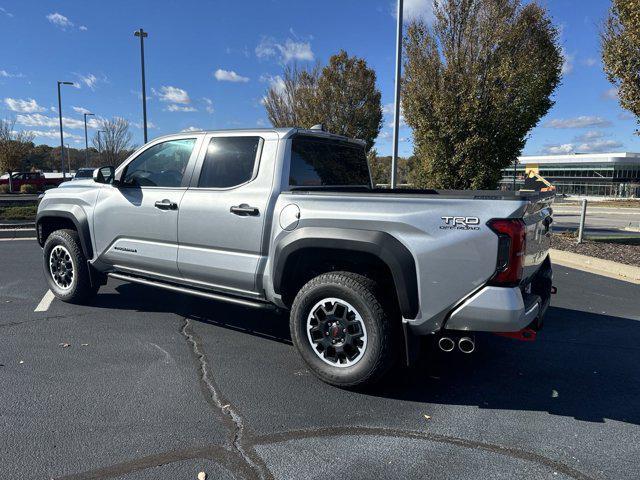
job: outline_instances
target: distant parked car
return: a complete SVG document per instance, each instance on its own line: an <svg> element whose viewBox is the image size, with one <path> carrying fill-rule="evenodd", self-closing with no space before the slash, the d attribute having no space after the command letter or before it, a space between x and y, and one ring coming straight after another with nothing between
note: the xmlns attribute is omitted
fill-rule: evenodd
<svg viewBox="0 0 640 480"><path fill-rule="evenodd" d="M43 191L47 189L56 187L63 182L63 178L46 178L44 173L40 172L15 172L11 174L11 181L13 192L19 192L22 185L32 185L39 191ZM0 178L0 185L9 185L9 177Z"/></svg>
<svg viewBox="0 0 640 480"><path fill-rule="evenodd" d="M76 172L72 180L79 180L90 179L93 177L93 173L94 169L92 168L79 168Z"/></svg>

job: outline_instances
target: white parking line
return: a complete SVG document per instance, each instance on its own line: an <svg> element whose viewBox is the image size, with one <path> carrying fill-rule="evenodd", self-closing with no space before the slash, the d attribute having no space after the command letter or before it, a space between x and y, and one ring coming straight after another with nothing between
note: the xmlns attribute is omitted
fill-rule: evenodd
<svg viewBox="0 0 640 480"><path fill-rule="evenodd" d="M34 310L34 312L44 312L48 310L52 302L55 298L55 297L51 290L47 290L47 291L39 303Z"/></svg>
<svg viewBox="0 0 640 480"><path fill-rule="evenodd" d="M14 238L0 238L0 241L16 241L33 240L37 240L37 238L35 237L18 237Z"/></svg>

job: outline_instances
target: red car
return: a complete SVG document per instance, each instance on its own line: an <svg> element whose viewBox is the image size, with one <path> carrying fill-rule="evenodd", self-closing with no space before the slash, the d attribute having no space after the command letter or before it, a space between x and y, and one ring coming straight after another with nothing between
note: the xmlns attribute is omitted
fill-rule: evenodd
<svg viewBox="0 0 640 480"><path fill-rule="evenodd" d="M34 185L38 191L43 191L47 189L56 187L64 181L62 177L58 178L46 178L43 172L15 172L11 174L12 191L19 192L21 186L27 184ZM0 178L0 185L9 185L9 178ZM69 180L70 178L65 179Z"/></svg>

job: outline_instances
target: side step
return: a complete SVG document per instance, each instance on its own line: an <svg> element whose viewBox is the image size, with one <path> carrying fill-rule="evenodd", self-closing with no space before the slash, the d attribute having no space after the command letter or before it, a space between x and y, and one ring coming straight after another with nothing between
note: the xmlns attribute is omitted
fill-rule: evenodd
<svg viewBox="0 0 640 480"><path fill-rule="evenodd" d="M200 297L244 306L254 308L275 309L275 306L269 303L239 298L218 293L213 293L196 289L190 288L148 279L115 272L110 272L108 276L115 279L156 287L176 292Z"/></svg>

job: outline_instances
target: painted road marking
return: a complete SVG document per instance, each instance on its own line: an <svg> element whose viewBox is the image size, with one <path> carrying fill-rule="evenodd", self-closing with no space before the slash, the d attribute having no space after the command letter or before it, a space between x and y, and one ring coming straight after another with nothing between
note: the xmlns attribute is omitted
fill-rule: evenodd
<svg viewBox="0 0 640 480"><path fill-rule="evenodd" d="M34 312L44 312L48 310L52 302L55 298L55 297L51 290L47 290L47 291L39 303L34 310Z"/></svg>
<svg viewBox="0 0 640 480"><path fill-rule="evenodd" d="M37 240L37 238L35 237L20 237L16 238L0 238L0 241L12 241L31 240Z"/></svg>

